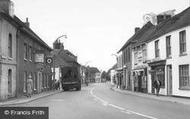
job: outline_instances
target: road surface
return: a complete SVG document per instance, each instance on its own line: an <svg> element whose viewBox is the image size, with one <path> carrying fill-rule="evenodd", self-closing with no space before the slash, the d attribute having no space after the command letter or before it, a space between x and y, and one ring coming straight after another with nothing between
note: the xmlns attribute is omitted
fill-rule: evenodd
<svg viewBox="0 0 190 119"><path fill-rule="evenodd" d="M190 119L190 106L166 101L162 101L149 98L132 95L131 94L127 95L116 92L110 89L110 85L106 83L100 83L96 84L91 84L87 87L83 87L81 91L68 91L60 93L50 96L39 99L26 104L14 105L15 106L49 106L49 118L52 119Z"/></svg>

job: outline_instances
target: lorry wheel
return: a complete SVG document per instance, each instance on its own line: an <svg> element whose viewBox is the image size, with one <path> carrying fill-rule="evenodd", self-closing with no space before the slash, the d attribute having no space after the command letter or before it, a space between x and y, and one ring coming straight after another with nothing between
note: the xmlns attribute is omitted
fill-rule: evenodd
<svg viewBox="0 0 190 119"><path fill-rule="evenodd" d="M77 87L76 90L79 91L81 90L81 87Z"/></svg>
<svg viewBox="0 0 190 119"><path fill-rule="evenodd" d="M62 88L65 90L63 91L68 91L70 89L66 88Z"/></svg>

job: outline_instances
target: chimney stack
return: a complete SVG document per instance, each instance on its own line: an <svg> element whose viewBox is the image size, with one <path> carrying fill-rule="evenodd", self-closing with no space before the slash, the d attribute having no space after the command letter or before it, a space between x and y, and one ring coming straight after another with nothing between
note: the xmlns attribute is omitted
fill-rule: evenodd
<svg viewBox="0 0 190 119"><path fill-rule="evenodd" d="M135 27L135 33L137 33L140 29L140 27Z"/></svg>
<svg viewBox="0 0 190 119"><path fill-rule="evenodd" d="M26 18L26 22L25 23L28 28L30 25L28 18Z"/></svg>
<svg viewBox="0 0 190 119"><path fill-rule="evenodd" d="M12 17L14 17L14 3L10 0L0 0L0 12L3 12L11 16Z"/></svg>

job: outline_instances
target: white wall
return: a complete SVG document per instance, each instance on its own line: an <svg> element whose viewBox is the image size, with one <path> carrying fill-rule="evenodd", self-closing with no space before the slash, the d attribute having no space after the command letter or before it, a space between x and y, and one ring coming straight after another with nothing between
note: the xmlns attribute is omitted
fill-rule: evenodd
<svg viewBox="0 0 190 119"><path fill-rule="evenodd" d="M0 71L3 71L1 72L0 81L0 98L3 100L8 98L8 95L11 97L14 97L16 93L16 35L17 29L4 19L0 18L0 55L2 59L1 63L2 69ZM11 90L12 88L12 94L8 94L8 71L10 68L12 71L12 85ZM12 57L9 57L8 54L8 41L9 33L13 34L12 35Z"/></svg>
<svg viewBox="0 0 190 119"><path fill-rule="evenodd" d="M182 28L166 34L156 39L155 40L148 43L148 51L147 49L148 60L156 59L155 58L155 53L154 49L155 47L154 42L159 39L160 57L160 59L165 59L167 60L166 61L166 66L169 65L172 65L172 90L173 94L171 95L182 96L190 97L190 90L180 90L179 87L179 65L188 64L190 65L190 26L189 26ZM180 56L179 49L179 32L185 30L186 30L186 43L187 55L185 56ZM171 35L171 54L172 58L171 59L166 59L166 48L166 36L168 36ZM161 94L167 94L167 77L166 67L165 68L165 89L161 89ZM148 87L151 88L151 86ZM150 77L150 73L149 76ZM152 78L148 78L150 79Z"/></svg>

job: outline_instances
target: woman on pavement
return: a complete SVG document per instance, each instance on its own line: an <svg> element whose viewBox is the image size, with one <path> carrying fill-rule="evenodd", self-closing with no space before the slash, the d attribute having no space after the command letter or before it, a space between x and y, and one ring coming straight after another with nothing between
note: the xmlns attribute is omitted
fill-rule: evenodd
<svg viewBox="0 0 190 119"><path fill-rule="evenodd" d="M33 84L32 76L30 74L27 81L27 97L31 97L32 94Z"/></svg>

